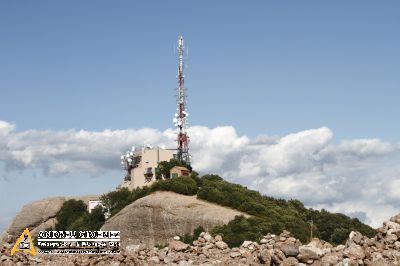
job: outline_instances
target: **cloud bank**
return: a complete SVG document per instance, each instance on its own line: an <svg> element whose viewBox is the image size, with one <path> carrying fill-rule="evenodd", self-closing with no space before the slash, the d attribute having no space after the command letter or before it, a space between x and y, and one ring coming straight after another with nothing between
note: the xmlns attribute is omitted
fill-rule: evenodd
<svg viewBox="0 0 400 266"><path fill-rule="evenodd" d="M193 168L202 173L217 173L227 179L250 187L270 196L301 199L308 207L321 208L356 216L373 226L379 226L381 222L400 211L400 144L383 141L379 139L362 139L344 140L338 143L333 143L333 132L325 127L307 130L280 137L271 137L263 134L253 139L238 135L233 127L228 126L212 128L201 126L193 126L190 130ZM4 121L0 121L0 159L6 166L7 171L31 169L42 169L44 174L54 176L76 172L94 175L119 168L119 157L133 145L142 145L148 143L161 146L174 147L175 134L172 129L161 131L149 128L137 129L93 131L78 130L56 131L46 131L31 130L19 132L15 130L15 125Z"/></svg>

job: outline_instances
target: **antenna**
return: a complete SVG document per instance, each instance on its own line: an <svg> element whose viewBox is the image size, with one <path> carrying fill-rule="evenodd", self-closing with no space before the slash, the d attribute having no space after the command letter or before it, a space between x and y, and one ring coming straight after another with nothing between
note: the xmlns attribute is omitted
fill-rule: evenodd
<svg viewBox="0 0 400 266"><path fill-rule="evenodd" d="M179 62L178 63L178 81L177 110L177 114L174 118L174 124L177 129L177 159L185 164L190 167L189 145L189 138L187 132L187 118L188 114L186 111L186 94L184 80L184 73L183 75L184 67L184 53L185 49L183 36L181 34L178 38L178 48L177 46Z"/></svg>

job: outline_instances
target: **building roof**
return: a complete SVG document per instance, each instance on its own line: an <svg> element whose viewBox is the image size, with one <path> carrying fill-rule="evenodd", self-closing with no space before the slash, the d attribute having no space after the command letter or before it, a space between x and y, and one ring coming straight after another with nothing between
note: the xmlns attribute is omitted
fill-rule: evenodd
<svg viewBox="0 0 400 266"><path fill-rule="evenodd" d="M185 171L189 171L186 167L180 166L175 166L170 170L177 169L175 170Z"/></svg>

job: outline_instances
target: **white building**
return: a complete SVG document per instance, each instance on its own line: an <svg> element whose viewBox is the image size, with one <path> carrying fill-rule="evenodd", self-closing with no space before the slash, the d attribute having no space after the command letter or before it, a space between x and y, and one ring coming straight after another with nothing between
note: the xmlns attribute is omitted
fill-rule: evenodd
<svg viewBox="0 0 400 266"><path fill-rule="evenodd" d="M92 210L98 206L100 206L104 208L105 208L105 207L102 201L98 200L89 200L88 208L88 212L91 213Z"/></svg>
<svg viewBox="0 0 400 266"><path fill-rule="evenodd" d="M120 188L126 187L131 190L135 188L144 186L145 185L149 185L155 181L157 176L163 178L157 171L158 171L159 162L164 161L170 161L170 159L174 158L174 154L172 150L168 150L162 149L158 147L154 149L151 145L147 145L147 146L141 149L137 150L133 147L131 152L126 155L121 157L124 167L127 172L127 175L123 183L119 185L119 189Z"/></svg>

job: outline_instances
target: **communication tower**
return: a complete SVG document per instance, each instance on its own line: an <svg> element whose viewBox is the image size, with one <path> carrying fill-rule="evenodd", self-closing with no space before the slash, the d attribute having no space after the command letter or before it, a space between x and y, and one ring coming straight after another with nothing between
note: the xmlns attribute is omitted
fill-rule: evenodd
<svg viewBox="0 0 400 266"><path fill-rule="evenodd" d="M178 79L177 107L177 111L173 119L174 124L177 129L177 152L176 156L178 160L185 163L189 168L190 166L189 141L189 137L187 133L187 122L188 114L186 110L186 93L184 81L184 49L185 49L183 36L181 34L178 39L178 54L179 58L178 71L177 79Z"/></svg>

